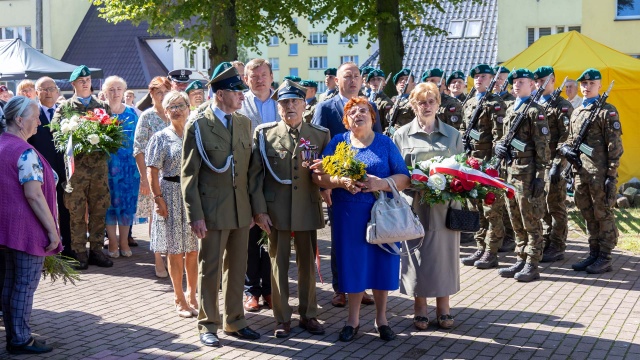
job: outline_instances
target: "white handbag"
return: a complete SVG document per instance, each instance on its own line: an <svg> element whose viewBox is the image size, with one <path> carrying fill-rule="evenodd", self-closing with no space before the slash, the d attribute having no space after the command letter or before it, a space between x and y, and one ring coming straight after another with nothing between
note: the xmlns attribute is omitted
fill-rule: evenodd
<svg viewBox="0 0 640 360"><path fill-rule="evenodd" d="M388 198L385 191L380 191L380 195L374 204L371 213L371 218L367 226L366 239L368 243L377 245L390 254L401 255L400 247L394 243L423 238L425 233L424 229L418 217L413 211L405 199L401 197L397 189L395 182L392 178L385 178L393 194L393 198ZM422 241L413 250L417 249L421 245Z"/></svg>

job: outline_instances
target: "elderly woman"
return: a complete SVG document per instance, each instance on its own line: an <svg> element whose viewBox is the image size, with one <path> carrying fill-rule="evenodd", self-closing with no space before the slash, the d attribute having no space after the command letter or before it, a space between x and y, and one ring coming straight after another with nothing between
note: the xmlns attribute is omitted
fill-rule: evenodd
<svg viewBox="0 0 640 360"><path fill-rule="evenodd" d="M150 193L150 186L147 175L147 170L145 160L145 155L148 143L151 137L157 132L167 127L170 122L167 117L162 106L162 101L164 97L171 89L171 83L167 78L158 76L152 79L148 87L154 106L146 110L141 114L136 127L134 138L133 152L140 175L140 189L138 201L138 207L136 217L151 218L153 211L154 203ZM168 276L160 253L155 253L155 272L157 277L163 278Z"/></svg>
<svg viewBox="0 0 640 360"><path fill-rule="evenodd" d="M459 291L460 285L459 257L460 233L446 229L445 222L448 204L431 206L420 204L420 192L412 192L414 210L418 215L425 229L425 234L422 244L415 254L403 259L401 273L401 284L400 289L402 293L414 297L414 326L421 331L428 327L427 306L427 297L436 297L436 315L439 326L449 330L453 325L453 318L450 314L449 296ZM440 92L434 83L421 83L411 92L409 100L416 116L411 123L405 125L394 134L393 140L405 160L406 165L414 167L416 163L438 156L451 156L462 152L463 148L460 133L454 128L437 119L436 114L441 103ZM406 248L412 248L417 239L402 244ZM451 206L459 208L460 204L456 203Z"/></svg>
<svg viewBox="0 0 640 360"><path fill-rule="evenodd" d="M16 90L18 95L28 97L29 99L36 100L37 95L34 82L30 80L22 80L18 85Z"/></svg>
<svg viewBox="0 0 640 360"><path fill-rule="evenodd" d="M7 341L7 351L12 354L34 354L50 352L54 349L43 342L33 338L29 324L33 303L34 294L41 276L45 256L56 254L62 249L57 221L56 188L57 176L48 163L26 140L37 132L39 123L39 107L36 102L21 95L11 99L4 107L4 114L0 121L0 184L3 196L0 201L0 246L4 252L6 270L2 295L3 318Z"/></svg>
<svg viewBox="0 0 640 360"><path fill-rule="evenodd" d="M340 291L348 293L348 320L338 336L341 341L352 341L358 332L360 305L365 289L373 289L376 311L375 329L383 340L393 340L396 335L388 325L386 310L388 291L396 290L399 285L399 257L386 252L376 245L366 243L366 229L370 216L371 210L376 199L373 192L378 191L392 191L385 178L393 178L399 190L406 188L410 183L408 170L398 150L389 138L372 130L375 114L374 110L365 98L352 98L345 106L343 122L348 131L335 136L324 150L322 155L332 155L339 143L346 142L352 149L357 150L356 158L366 164L366 180L356 182L346 178L333 177L322 173L319 161L313 166L320 173L313 177L315 183L326 189L333 189L329 203L333 212L334 243L338 270Z"/></svg>
<svg viewBox="0 0 640 360"><path fill-rule="evenodd" d="M155 203L151 235L151 250L157 253L167 253L169 273L174 289L176 311L180 317L189 317L196 316L198 307L196 297L197 275L198 271L197 260L197 239L187 220L180 185L180 177L183 130L190 112L187 94L183 92L171 91L165 97L162 103L165 110L165 115L172 121L169 126L153 135L148 145L145 159L151 186L151 190ZM187 297L183 291L182 281L185 267L187 283Z"/></svg>
<svg viewBox="0 0 640 360"><path fill-rule="evenodd" d="M126 136L124 147L118 150L117 154L112 154L108 160L109 176L108 180L111 197L111 205L107 211L106 218L106 229L109 240L108 255L113 258L121 256L128 257L132 255L129 245L128 235L135 216L140 182L140 178L133 153L133 139L138 119L137 115L133 108L125 105L122 101L127 86L125 81L117 76L110 76L105 81L101 90L106 96L113 116L117 116ZM116 227L119 234L116 236Z"/></svg>

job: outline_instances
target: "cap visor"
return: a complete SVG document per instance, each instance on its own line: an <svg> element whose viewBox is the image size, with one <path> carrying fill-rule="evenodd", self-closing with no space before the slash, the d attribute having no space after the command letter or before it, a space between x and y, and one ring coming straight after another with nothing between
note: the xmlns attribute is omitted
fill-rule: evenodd
<svg viewBox="0 0 640 360"><path fill-rule="evenodd" d="M304 98L296 94L291 93L287 93L279 96L277 100L280 101L280 100L291 99L304 99Z"/></svg>

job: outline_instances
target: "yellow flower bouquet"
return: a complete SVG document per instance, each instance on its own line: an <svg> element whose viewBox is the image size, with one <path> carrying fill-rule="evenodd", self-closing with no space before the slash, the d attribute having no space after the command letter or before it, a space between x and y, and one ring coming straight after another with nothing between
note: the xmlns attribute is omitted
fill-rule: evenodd
<svg viewBox="0 0 640 360"><path fill-rule="evenodd" d="M329 156L325 156L322 161L322 167L325 173L331 176L346 177L356 181L358 181L366 179L366 165L361 161L356 159L357 150L352 149L346 142L340 142L337 146L334 154Z"/></svg>

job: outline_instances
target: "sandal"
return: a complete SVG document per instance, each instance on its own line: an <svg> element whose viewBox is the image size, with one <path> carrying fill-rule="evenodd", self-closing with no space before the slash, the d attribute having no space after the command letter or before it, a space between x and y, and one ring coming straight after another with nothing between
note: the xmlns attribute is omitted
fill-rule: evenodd
<svg viewBox="0 0 640 360"><path fill-rule="evenodd" d="M440 315L437 319L440 328L445 329L449 329L453 328L454 324L454 319L450 314L446 314L444 315Z"/></svg>
<svg viewBox="0 0 640 360"><path fill-rule="evenodd" d="M415 327L419 330L425 330L427 329L429 325L429 321L428 317L424 316L420 316L416 315L413 320L413 323Z"/></svg>

